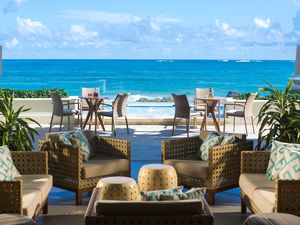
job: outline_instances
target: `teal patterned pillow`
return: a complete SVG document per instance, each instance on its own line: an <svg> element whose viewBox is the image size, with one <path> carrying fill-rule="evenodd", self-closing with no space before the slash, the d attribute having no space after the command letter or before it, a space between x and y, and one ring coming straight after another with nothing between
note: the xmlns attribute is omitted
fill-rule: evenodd
<svg viewBox="0 0 300 225"><path fill-rule="evenodd" d="M299 149L286 149L284 153L284 160L279 173L279 179L284 180L300 180L300 153Z"/></svg>
<svg viewBox="0 0 300 225"><path fill-rule="evenodd" d="M268 167L266 173L271 181L279 177L279 173L284 162L285 158L284 152L289 149L294 149L298 151L300 151L300 144L297 144L285 143L274 140L272 143L271 155L270 156Z"/></svg>
<svg viewBox="0 0 300 225"><path fill-rule="evenodd" d="M70 140L70 133L68 132L62 132L64 133L59 133L58 135L58 139L61 144L68 145L72 145L71 141Z"/></svg>
<svg viewBox="0 0 300 225"><path fill-rule="evenodd" d="M198 199L202 199L204 196L206 192L206 188L193 188L184 193L180 194L179 195L179 199L181 200Z"/></svg>
<svg viewBox="0 0 300 225"><path fill-rule="evenodd" d="M0 180L4 180L8 181L20 176L20 174L14 165L11 155L11 154L7 146L6 145L0 147Z"/></svg>
<svg viewBox="0 0 300 225"><path fill-rule="evenodd" d="M165 197L168 198L170 197L168 196L174 196L172 195L182 193L183 187L184 186L181 186L171 189L160 190L150 191L147 192L141 191L141 194L142 200L147 201L158 201L163 199L160 199ZM166 197L167 195L168 197Z"/></svg>
<svg viewBox="0 0 300 225"><path fill-rule="evenodd" d="M83 160L86 161L88 161L90 154L91 148L87 138L86 137L81 130L77 130L75 133L71 133L70 136L70 140L71 144L75 147L81 148L83 156Z"/></svg>
<svg viewBox="0 0 300 225"><path fill-rule="evenodd" d="M225 134L224 136L223 134L223 139L221 143L221 145L223 145L232 144L236 142L236 136L233 134Z"/></svg>
<svg viewBox="0 0 300 225"><path fill-rule="evenodd" d="M223 137L218 134L219 133L211 132L203 142L200 147L199 151L197 152L197 156L198 158L203 160L206 161L208 160L208 152L210 148L217 146L221 144L222 140Z"/></svg>

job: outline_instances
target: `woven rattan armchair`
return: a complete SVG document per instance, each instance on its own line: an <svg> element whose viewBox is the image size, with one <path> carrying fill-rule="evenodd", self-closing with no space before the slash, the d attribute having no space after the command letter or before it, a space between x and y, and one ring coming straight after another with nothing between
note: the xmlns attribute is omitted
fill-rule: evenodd
<svg viewBox="0 0 300 225"><path fill-rule="evenodd" d="M286 213L300 216L300 180L278 180L270 181L267 176L266 173L270 156L270 152L265 151L250 152L246 151L241 154L241 176L240 180L241 198L241 210L244 214L247 208L253 213ZM267 209L266 204L272 203L271 208L269 206L270 211L263 211ZM249 189L254 191L253 195L249 195ZM272 201L269 200L271 197Z"/></svg>
<svg viewBox="0 0 300 225"><path fill-rule="evenodd" d="M88 131L83 131L87 137L95 153L100 159L96 161L96 164L103 165L102 171L98 172L101 175L87 176L85 172L86 165L90 160L84 163L81 149L66 145L61 144L55 141L48 141L47 136L52 135L47 133L46 140L38 142L40 151L47 151L49 154L49 173L53 175L53 185L76 193L76 205L82 205L82 192L91 192L101 178L109 176L130 176L130 141L106 137L95 136L93 131L86 130ZM122 169L117 169L118 165L123 165Z"/></svg>
<svg viewBox="0 0 300 225"><path fill-rule="evenodd" d="M199 151L200 146L208 134L208 131L202 131L200 136L164 141L162 143L162 163L172 165L175 167L178 177L178 184L187 187L207 187L208 203L213 206L215 202L215 193L226 190L231 188L238 187L238 183L240 174L240 152L244 150L253 150L253 141L246 141L244 135L239 135L242 140L238 143L219 146L209 149L208 161L199 160L196 156L196 152Z"/></svg>
<svg viewBox="0 0 300 225"><path fill-rule="evenodd" d="M9 214L19 214L23 215L23 182L21 179L16 179L11 181L0 181L0 214L4 213ZM11 155L15 165L20 174L33 175L48 175L48 161L47 152L17 152L11 151ZM41 204L36 208L33 218L35 219L42 210L46 214L48 211L48 198L45 198Z"/></svg>

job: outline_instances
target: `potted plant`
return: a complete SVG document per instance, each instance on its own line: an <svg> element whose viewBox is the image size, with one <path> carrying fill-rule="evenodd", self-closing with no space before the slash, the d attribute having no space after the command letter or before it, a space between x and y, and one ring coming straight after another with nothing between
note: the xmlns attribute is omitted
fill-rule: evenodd
<svg viewBox="0 0 300 225"><path fill-rule="evenodd" d="M282 142L293 143L300 143L300 100L299 95L293 94L292 95L291 91L294 81L290 80L284 91L276 88L271 84L267 83L269 87L260 88L259 90L263 92L268 92L267 98L267 102L263 106L260 111L258 115L258 124L260 124L257 149L265 149L270 148L273 140L277 140Z"/></svg>
<svg viewBox="0 0 300 225"><path fill-rule="evenodd" d="M11 150L18 151L29 151L33 150L34 135L38 135L38 132L33 128L29 126L28 121L29 121L40 126L38 122L30 118L20 118L20 113L26 112L30 110L22 107L16 110L13 109L13 95L11 95L7 92L3 91L0 94L0 114L2 118L0 120L0 145L7 145Z"/></svg>

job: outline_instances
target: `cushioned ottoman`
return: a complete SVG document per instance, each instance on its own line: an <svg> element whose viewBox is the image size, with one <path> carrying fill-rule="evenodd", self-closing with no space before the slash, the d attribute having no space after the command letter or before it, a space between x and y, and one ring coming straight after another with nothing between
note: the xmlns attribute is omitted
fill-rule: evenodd
<svg viewBox="0 0 300 225"><path fill-rule="evenodd" d="M295 216L290 214L276 213L267 213L263 214L256 214L249 217L247 219L244 223L243 225L299 225L300 223L300 217Z"/></svg>

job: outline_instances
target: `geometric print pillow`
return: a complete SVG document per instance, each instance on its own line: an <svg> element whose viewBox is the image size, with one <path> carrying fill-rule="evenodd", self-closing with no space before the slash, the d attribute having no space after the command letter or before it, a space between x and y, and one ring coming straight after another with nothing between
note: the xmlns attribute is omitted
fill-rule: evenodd
<svg viewBox="0 0 300 225"><path fill-rule="evenodd" d="M80 148L82 150L83 160L84 161L88 161L91 155L91 147L87 138L83 133L81 130L77 130L75 133L71 133L70 136L70 141L74 147Z"/></svg>
<svg viewBox="0 0 300 225"><path fill-rule="evenodd" d="M223 137L221 136L219 136L219 134L215 132L211 132L206 138L201 145L199 151L197 152L197 156L198 158L203 160L206 161L208 160L208 156L209 150L210 149L213 147L220 145L222 141Z"/></svg>
<svg viewBox="0 0 300 225"><path fill-rule="evenodd" d="M12 180L15 178L20 176L20 174L14 165L11 155L10 151L6 145L4 146L0 146L0 180L3 181L3 180L8 181Z"/></svg>
<svg viewBox="0 0 300 225"><path fill-rule="evenodd" d="M270 156L268 167L266 173L271 181L277 178L278 178L279 173L283 164L285 159L285 155L284 152L289 149L295 149L296 151L300 151L300 144L294 144L281 142L274 140L272 143L271 155Z"/></svg>
<svg viewBox="0 0 300 225"><path fill-rule="evenodd" d="M284 180L300 180L300 151L298 150L293 149L289 149L284 152L285 157L279 173L279 179Z"/></svg>

